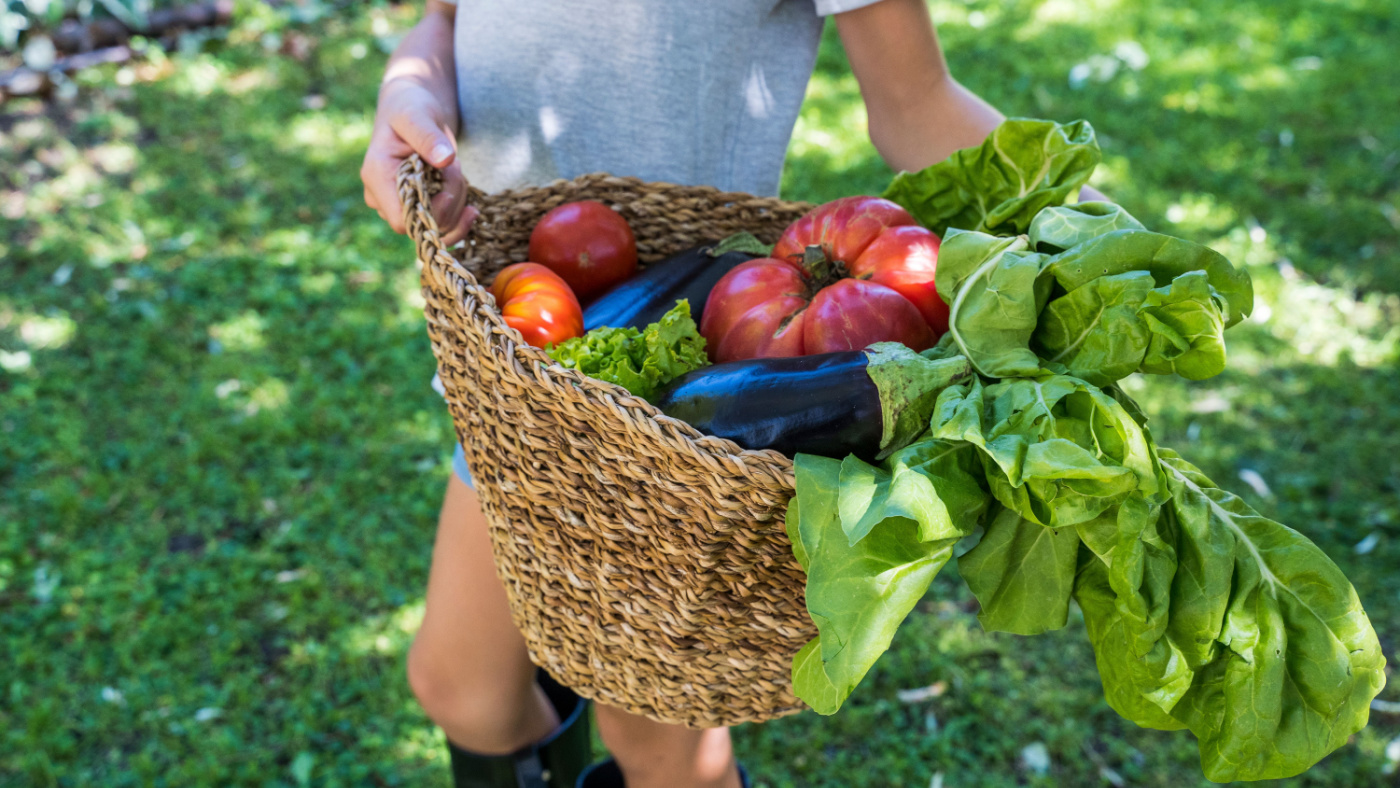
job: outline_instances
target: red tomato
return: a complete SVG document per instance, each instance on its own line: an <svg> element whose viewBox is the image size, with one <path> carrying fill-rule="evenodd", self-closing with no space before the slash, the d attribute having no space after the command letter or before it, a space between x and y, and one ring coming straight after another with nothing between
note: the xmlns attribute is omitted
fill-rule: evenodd
<svg viewBox="0 0 1400 788"><path fill-rule="evenodd" d="M915 220L900 206L888 200L866 196L853 196L839 199L819 206L799 219L787 228L774 248L773 258L801 262L807 246L820 245L829 259L849 264L857 259L875 238L889 227L916 226Z"/></svg>
<svg viewBox="0 0 1400 788"><path fill-rule="evenodd" d="M517 329L531 346L540 347L559 342L584 334L582 311L578 301L564 280L545 266L531 262L510 265L498 273L490 288L507 325Z"/></svg>
<svg viewBox="0 0 1400 788"><path fill-rule="evenodd" d="M544 265L559 275L572 289L579 299L586 301L628 278L636 271L638 260L635 236L625 219L615 211L596 201L581 201L561 205L546 213L535 226L529 240L529 259Z"/></svg>
<svg viewBox="0 0 1400 788"><path fill-rule="evenodd" d="M848 267L853 277L881 284L897 292L915 306L933 331L940 336L948 330L949 309L936 291L934 281L938 254L941 242L937 234L918 226L900 226L887 229L878 235Z"/></svg>
<svg viewBox="0 0 1400 788"><path fill-rule="evenodd" d="M883 285L848 277L820 290L804 314L803 341L804 355L860 349L876 342L887 341L900 342L916 350L922 350L932 346L938 339L916 308L897 292Z"/></svg>
<svg viewBox="0 0 1400 788"><path fill-rule="evenodd" d="M948 310L936 291L934 281L940 239L934 233L916 225L908 213L892 202L872 197L850 197L820 206L789 226L774 249L773 257L744 263L719 279L707 300L700 326L713 360L719 363L750 358L793 356L859 349L878 341L898 341L918 351L932 346L947 328ZM826 259L813 262L805 259L810 246L820 247Z"/></svg>

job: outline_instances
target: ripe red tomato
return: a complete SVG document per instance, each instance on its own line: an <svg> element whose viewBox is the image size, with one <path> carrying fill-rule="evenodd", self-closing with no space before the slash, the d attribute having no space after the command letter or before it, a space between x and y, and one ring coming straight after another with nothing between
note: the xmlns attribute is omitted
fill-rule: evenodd
<svg viewBox="0 0 1400 788"><path fill-rule="evenodd" d="M916 350L922 350L932 346L938 339L916 308L897 292L883 285L868 281L848 278L841 279L818 292L804 314L803 339L804 355L859 349L880 341L898 341Z"/></svg>
<svg viewBox="0 0 1400 788"><path fill-rule="evenodd" d="M789 226L773 250L773 257L741 264L719 280L708 297L700 326L713 360L719 363L741 359L804 355L858 349L879 341L898 341L918 351L932 346L947 328L948 311L933 285L940 238L916 224L906 211L890 201L871 197L849 197L822 205ZM810 247L820 247L819 259L807 259Z"/></svg>
<svg viewBox="0 0 1400 788"><path fill-rule="evenodd" d="M531 262L510 265L498 273L491 286L491 291L507 325L520 331L526 342L535 347L543 347L552 343L558 343L583 334L582 310L577 299L564 280L545 266Z"/></svg>
<svg viewBox="0 0 1400 788"><path fill-rule="evenodd" d="M889 200L866 196L854 196L839 199L819 206L800 218L787 228L774 248L773 258L801 262L807 246L820 245L828 258L848 264L860 256L874 239L889 227L916 226L915 220L903 208Z"/></svg>
<svg viewBox="0 0 1400 788"><path fill-rule="evenodd" d="M853 277L881 284L899 293L916 307L932 330L940 336L948 330L949 308L937 293L934 282L938 255L941 242L937 234L918 226L899 226L889 228L880 233L848 267Z"/></svg>
<svg viewBox="0 0 1400 788"><path fill-rule="evenodd" d="M561 205L546 213L535 226L529 240L529 259L548 267L566 282L580 300L586 301L630 277L637 269L637 252L635 236L625 219L615 211L596 201L581 201Z"/></svg>

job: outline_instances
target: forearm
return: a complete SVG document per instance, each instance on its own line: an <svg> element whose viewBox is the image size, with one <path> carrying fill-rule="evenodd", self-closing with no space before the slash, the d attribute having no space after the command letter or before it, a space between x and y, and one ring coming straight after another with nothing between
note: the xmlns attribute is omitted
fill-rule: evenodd
<svg viewBox="0 0 1400 788"><path fill-rule="evenodd" d="M942 77L905 102L889 102L884 106L868 106L870 139L882 158L895 171L917 171L944 159L957 150L979 145L1005 118L999 111L945 73Z"/></svg>
<svg viewBox="0 0 1400 788"><path fill-rule="evenodd" d="M406 35L390 57L381 86L400 81L411 82L427 90L442 107L455 109L444 120L449 123L454 133L458 131L459 117L456 111L457 101L453 30L456 6L436 0L428 0L423 19Z"/></svg>
<svg viewBox="0 0 1400 788"><path fill-rule="evenodd" d="M835 16L836 25L866 105L870 138L880 155L896 171L916 171L944 159L957 149L978 145L1004 118L997 110L952 79L924 0L886 0Z"/></svg>
<svg viewBox="0 0 1400 788"><path fill-rule="evenodd" d="M885 0L835 16L836 24L866 106L870 139L883 159L893 170L915 172L943 160L957 150L977 146L1005 119L1001 112L959 83L951 76L924 0ZM1098 192L1086 186L1080 194L1080 200L1106 199Z"/></svg>

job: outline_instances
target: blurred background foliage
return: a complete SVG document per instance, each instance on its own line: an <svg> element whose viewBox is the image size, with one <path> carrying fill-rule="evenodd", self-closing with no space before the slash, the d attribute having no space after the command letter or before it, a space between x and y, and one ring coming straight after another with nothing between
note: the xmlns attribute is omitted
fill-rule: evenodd
<svg viewBox="0 0 1400 788"><path fill-rule="evenodd" d="M424 334L411 247L362 205L358 173L384 57L418 14L415 5L238 2L237 22L169 57L153 46L138 63L81 72L63 96L0 105L0 663L0 784L32 786L225 785L447 785L442 738L415 706L403 675L404 654L422 613L423 580L454 433L428 382L434 363ZM1260 509L1313 537L1353 578L1393 665L1400 656L1400 370L1400 62L1394 57L1400 16L1393 0L1294 0L1146 3L1123 0L936 1L931 5L956 76L1010 114L1092 121L1106 153L1094 182L1152 227L1211 244L1251 271L1260 296L1254 317L1232 331L1230 371L1204 383L1154 379L1135 386L1160 436ZM1105 706L1081 623L1032 639L982 633L973 601L950 568L901 631L893 648L836 718L805 715L736 731L736 744L760 786L1204 786L1190 735L1137 730ZM881 189L890 175L866 140L863 106L833 31L829 30L789 154L784 196L812 201ZM1288 786L1397 785L1400 714L1380 711L1354 742Z"/></svg>

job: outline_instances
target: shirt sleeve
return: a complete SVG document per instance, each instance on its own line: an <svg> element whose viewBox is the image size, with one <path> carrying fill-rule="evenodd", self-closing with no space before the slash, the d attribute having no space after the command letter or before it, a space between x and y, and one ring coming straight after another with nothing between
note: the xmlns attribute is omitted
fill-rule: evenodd
<svg viewBox="0 0 1400 788"><path fill-rule="evenodd" d="M817 14L823 17L854 10L875 4L881 0L814 0Z"/></svg>

